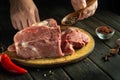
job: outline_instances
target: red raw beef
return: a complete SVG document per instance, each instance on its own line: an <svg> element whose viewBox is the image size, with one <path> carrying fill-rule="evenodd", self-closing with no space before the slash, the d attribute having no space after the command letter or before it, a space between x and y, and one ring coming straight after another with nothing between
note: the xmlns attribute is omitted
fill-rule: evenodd
<svg viewBox="0 0 120 80"><path fill-rule="evenodd" d="M60 25L59 27L54 19L47 19L49 20L45 20L44 23L45 24L38 24L41 26L36 26L28 27L16 33L16 35L14 37L14 42L17 55L18 56L22 58L31 59L39 58L52 57L57 57L64 56L63 52L62 54L61 45L61 34ZM11 48L9 46L8 50L10 51L12 49L13 52L14 50L15 49L11 47Z"/></svg>
<svg viewBox="0 0 120 80"><path fill-rule="evenodd" d="M89 38L88 35L87 35L82 32L77 28L71 28L73 27L69 28L65 29L67 30L62 31L62 42L61 46L63 47L61 47L64 54L65 52L65 55L67 55L71 54L75 52L75 49L79 49L83 47L89 42Z"/></svg>
<svg viewBox="0 0 120 80"><path fill-rule="evenodd" d="M79 28L69 28L61 32L61 31L60 27L54 19L48 19L43 21L39 23L37 23L35 24L30 27L28 27L16 33L14 37L14 44L9 46L8 49L8 51L16 52L17 56L21 58L30 59L42 58L51 57L60 57L71 54L75 52L75 49L79 49L85 46L89 41L89 37L78 29Z"/></svg>

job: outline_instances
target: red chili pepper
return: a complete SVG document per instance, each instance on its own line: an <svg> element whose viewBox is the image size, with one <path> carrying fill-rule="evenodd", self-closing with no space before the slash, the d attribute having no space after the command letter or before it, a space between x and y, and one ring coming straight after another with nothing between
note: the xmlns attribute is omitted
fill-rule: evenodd
<svg viewBox="0 0 120 80"><path fill-rule="evenodd" d="M2 54L1 57L1 63L2 67L6 69L7 71L12 72L18 74L23 74L27 73L27 70L21 67L20 67L13 63L7 54Z"/></svg>

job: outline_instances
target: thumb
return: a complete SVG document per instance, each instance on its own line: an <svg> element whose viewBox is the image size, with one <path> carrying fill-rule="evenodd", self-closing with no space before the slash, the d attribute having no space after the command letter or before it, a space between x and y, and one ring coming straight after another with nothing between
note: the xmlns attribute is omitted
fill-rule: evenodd
<svg viewBox="0 0 120 80"><path fill-rule="evenodd" d="M86 0L80 0L78 1L79 9L84 9L87 5Z"/></svg>
<svg viewBox="0 0 120 80"><path fill-rule="evenodd" d="M78 11L85 8L87 5L86 0L71 0L71 3L75 11Z"/></svg>

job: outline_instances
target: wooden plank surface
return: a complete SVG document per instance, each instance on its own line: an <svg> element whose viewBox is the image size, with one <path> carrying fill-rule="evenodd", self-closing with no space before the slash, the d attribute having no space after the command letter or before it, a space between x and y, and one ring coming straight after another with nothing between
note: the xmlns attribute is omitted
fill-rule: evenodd
<svg viewBox="0 0 120 80"><path fill-rule="evenodd" d="M1 67L1 64L0 66L0 80L27 80L25 79L29 80L33 80L33 79L29 73L24 75L19 75L11 73L10 73Z"/></svg>
<svg viewBox="0 0 120 80"><path fill-rule="evenodd" d="M101 10L103 11L99 11L99 14L95 14L95 17L98 17L96 18L102 21L110 26L111 26L117 30L120 31L120 15L116 14L112 12Z"/></svg>
<svg viewBox="0 0 120 80"><path fill-rule="evenodd" d="M28 73L24 75L18 75L10 73L9 73L6 71L0 66L0 80L97 80L120 80L120 63L119 65L120 59L120 55L117 55L110 58L108 62L107 60L106 62L101 58L104 56L109 53L109 49L116 46L115 41L116 39L120 38L120 16L116 14L109 11L97 11L95 15L89 18L82 21L78 21L74 26L84 29L87 31L94 37L95 41L95 48L93 52L85 59L76 63L70 64L69 65L51 68L35 68L25 67L28 71ZM12 43L12 38L16 31L12 28L9 17L9 13L7 13L9 11L5 11L9 9L0 8L0 12L2 10L5 14L1 12L0 17L0 26L2 26L4 30L8 28L7 26L11 27L11 29L7 32L1 31L4 33L0 34L0 44L1 42L4 46L5 44L5 49L6 49L8 45ZM95 28L102 25L107 25L112 27L116 30L115 34L111 39L104 41L99 39L95 33ZM58 12L60 16L56 16L59 15L54 13L55 12L50 12L50 15L45 16L44 13L45 12L49 9L47 7L42 14L41 12L42 17L43 15L42 19L44 19L48 17L53 17L54 14L56 19L60 22L60 21L64 15L73 10L72 9L68 10L66 10L70 7L66 7L67 9L63 9L59 7L57 10L57 8L53 9L57 14ZM45 5L41 5L39 6L43 6ZM13 31L15 32L11 32L11 30ZM51 9L53 8L51 7L50 7ZM8 16L5 16L6 15Z"/></svg>
<svg viewBox="0 0 120 80"><path fill-rule="evenodd" d="M40 68L34 69L36 68L30 68L29 73L30 73L34 80L71 80L69 76L66 74L62 68L58 67L59 68L46 68L42 69Z"/></svg>
<svg viewBox="0 0 120 80"><path fill-rule="evenodd" d="M109 15L101 15L98 13L97 12L94 18L94 16L83 21L82 20L80 24L79 22L75 25L81 27L85 29L92 34L94 35L92 36L96 36L94 38L96 42L96 46L94 52L93 50L93 54L91 54L89 58L102 69L104 70L102 71L106 71L104 72L113 78L113 79L118 80L119 80L120 72L120 65L118 64L120 60L120 56L119 55L113 56L115 57L110 58L110 61L106 62L103 61L102 58L104 55L109 53L109 49L115 46L115 40L119 38L120 38L120 31L119 33L120 27L116 27L119 23L116 21L117 24L114 23L114 27L115 29L117 28L115 35L109 40L103 41L98 39L98 38L95 33L95 28L99 26L104 25L113 26L110 24L113 24L113 18L109 18L107 23L106 21L107 20L102 18L105 18L106 16L108 17ZM96 15L100 15L100 16L96 16ZM120 19L119 17L116 19ZM98 19L102 19L103 20L100 20ZM105 12L101 13L104 14L104 13ZM95 18L97 17L97 19ZM113 65L115 66L112 66Z"/></svg>
<svg viewBox="0 0 120 80"><path fill-rule="evenodd" d="M95 65L92 61L87 58L88 59L84 59L84 61L79 62L75 64L73 64L69 66L64 67L64 69L69 75L70 77L71 75L72 80L96 80L97 77L97 80L113 80L108 76ZM93 54L92 52L91 54Z"/></svg>

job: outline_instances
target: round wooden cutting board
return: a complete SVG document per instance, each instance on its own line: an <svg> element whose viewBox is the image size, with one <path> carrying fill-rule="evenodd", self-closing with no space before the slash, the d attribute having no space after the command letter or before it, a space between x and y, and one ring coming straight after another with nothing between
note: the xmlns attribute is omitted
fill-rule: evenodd
<svg viewBox="0 0 120 80"><path fill-rule="evenodd" d="M49 58L35 59L34 60L24 59L19 58L14 54L16 53L6 51L5 53L9 55L12 60L21 65L33 67L49 67L54 66L63 65L75 62L81 60L86 57L88 57L86 56L92 52L90 51L93 51L95 44L93 37L87 32L85 30L81 29L78 29L89 36L90 40L87 45L82 48L78 50L76 50L76 52L71 55L63 56L65 57L53 58ZM74 26L68 26L66 27L62 26L65 27L61 29L63 29L68 27L72 27ZM73 27L75 28L77 28L77 27Z"/></svg>

